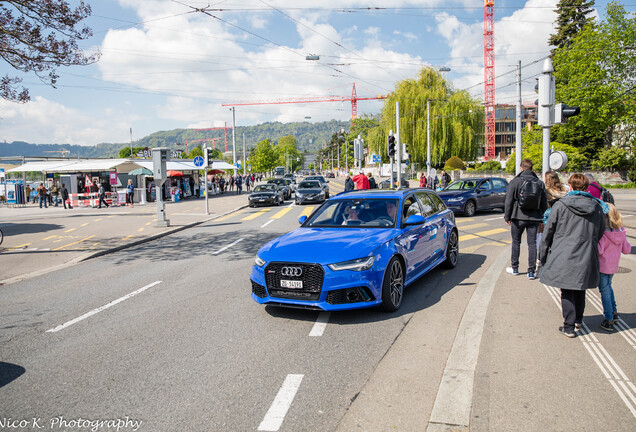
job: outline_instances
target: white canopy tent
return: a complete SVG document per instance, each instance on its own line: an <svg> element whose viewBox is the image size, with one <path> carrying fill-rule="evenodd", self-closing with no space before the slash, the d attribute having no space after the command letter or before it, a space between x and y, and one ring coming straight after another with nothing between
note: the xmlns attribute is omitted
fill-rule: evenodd
<svg viewBox="0 0 636 432"><path fill-rule="evenodd" d="M32 172L53 173L65 173L86 172L109 171L114 169L121 173L126 173L141 167L137 161L126 159L83 159L85 160L49 161L44 161L28 162L18 167L9 170L9 172Z"/></svg>

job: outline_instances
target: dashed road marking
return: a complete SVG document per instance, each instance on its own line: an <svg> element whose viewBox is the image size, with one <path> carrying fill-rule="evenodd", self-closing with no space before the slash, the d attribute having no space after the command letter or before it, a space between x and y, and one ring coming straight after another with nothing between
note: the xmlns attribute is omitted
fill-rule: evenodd
<svg viewBox="0 0 636 432"><path fill-rule="evenodd" d="M497 217L485 219L485 221L489 221L502 219L505 217L503 216L499 216Z"/></svg>
<svg viewBox="0 0 636 432"><path fill-rule="evenodd" d="M252 220L258 217L271 210L272 209L266 208L264 208L241 219L242 220L246 221L247 220Z"/></svg>
<svg viewBox="0 0 636 432"><path fill-rule="evenodd" d="M292 208L293 207L289 206L277 212L275 215L271 216L271 219L279 219L289 212Z"/></svg>
<svg viewBox="0 0 636 432"><path fill-rule="evenodd" d="M330 316L330 312L321 312L318 316L317 320L309 334L310 337L318 337L322 336L325 330L329 320Z"/></svg>
<svg viewBox="0 0 636 432"><path fill-rule="evenodd" d="M138 232L140 232L144 231L145 227L142 227L138 229Z"/></svg>
<svg viewBox="0 0 636 432"><path fill-rule="evenodd" d="M68 233L76 230L78 228L73 228L69 229L63 232Z"/></svg>
<svg viewBox="0 0 636 432"><path fill-rule="evenodd" d="M467 222L471 222L475 220L474 218L462 218L460 219L456 219L456 223L457 225L462 224Z"/></svg>
<svg viewBox="0 0 636 432"><path fill-rule="evenodd" d="M286 414L292 403L304 376L301 374L288 374L285 380L263 420L260 424L258 428L259 431L268 431L273 432L278 431L281 426Z"/></svg>
<svg viewBox="0 0 636 432"><path fill-rule="evenodd" d="M299 217L302 216L308 216L312 213L315 208L315 206L308 206L310 207L306 207L302 212Z"/></svg>
<svg viewBox="0 0 636 432"><path fill-rule="evenodd" d="M52 329L47 330L46 332L51 332L51 333L59 331L85 319L102 311L107 309L144 291L162 282L163 281L156 281L128 294L113 301L105 305L98 308L94 309L79 317L69 321Z"/></svg>
<svg viewBox="0 0 636 432"><path fill-rule="evenodd" d="M473 224L459 227L460 230L466 230L470 229L481 228L487 226L489 226L489 224L485 223L475 223L477 224Z"/></svg>
<svg viewBox="0 0 636 432"><path fill-rule="evenodd" d="M55 251L60 250L67 247L77 244L95 237L95 235L92 235L90 236L75 242L65 245L59 247L52 250Z"/></svg>
<svg viewBox="0 0 636 432"><path fill-rule="evenodd" d="M484 237L505 232L508 232L508 229L502 228L498 228L496 229L490 230L477 233L473 234L463 235L465 236L459 236L459 240L460 242L470 240L477 238Z"/></svg>
<svg viewBox="0 0 636 432"><path fill-rule="evenodd" d="M245 208L221 217L217 219L214 219L214 222L224 221L242 213L248 210Z"/></svg>
<svg viewBox="0 0 636 432"><path fill-rule="evenodd" d="M213 255L216 255L221 253L222 252L244 240L244 238L239 238L239 239L228 245L220 249L213 253Z"/></svg>
<svg viewBox="0 0 636 432"><path fill-rule="evenodd" d="M81 227L89 225L91 223L85 223L80 225L83 226Z"/></svg>
<svg viewBox="0 0 636 432"><path fill-rule="evenodd" d="M268 225L274 221L275 220L271 219L265 223L262 226L261 224L261 228L263 228Z"/></svg>

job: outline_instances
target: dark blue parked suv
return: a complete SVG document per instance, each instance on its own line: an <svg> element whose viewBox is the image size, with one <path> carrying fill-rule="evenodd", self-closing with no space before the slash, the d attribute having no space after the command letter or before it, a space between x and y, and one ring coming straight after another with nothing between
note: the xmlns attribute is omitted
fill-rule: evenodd
<svg viewBox="0 0 636 432"><path fill-rule="evenodd" d="M456 181L450 184L444 189L438 193L448 208L457 213L462 213L469 217L474 215L476 211L489 209L500 208L503 210L505 205L505 199L508 183L506 179L495 177L487 178L468 178Z"/></svg>

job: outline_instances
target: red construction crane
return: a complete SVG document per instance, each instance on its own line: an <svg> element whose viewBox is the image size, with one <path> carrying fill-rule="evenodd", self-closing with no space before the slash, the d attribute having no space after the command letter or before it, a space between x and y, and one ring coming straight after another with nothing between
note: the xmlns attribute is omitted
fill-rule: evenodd
<svg viewBox="0 0 636 432"><path fill-rule="evenodd" d="M484 0L484 66L485 100L485 160L495 159L495 80L494 41L494 4L495 0Z"/></svg>
<svg viewBox="0 0 636 432"><path fill-rule="evenodd" d="M357 118L357 101L364 100L379 100L388 98L388 95L379 95L375 97L357 97L355 83L353 83L352 93L351 97L345 96L339 96L335 95L331 96L324 96L299 98L281 99L274 100L250 101L222 104L222 106L234 106L257 105L280 104L296 104L320 102L338 102L351 101L352 109L352 118Z"/></svg>
<svg viewBox="0 0 636 432"><path fill-rule="evenodd" d="M222 129L224 130L225 144L225 152L227 152L228 151L227 146L228 148L227 137L227 130L233 128L227 126L227 122L225 122L225 126L223 127L217 127L201 129L195 129L195 131L201 131L218 130ZM214 142L213 140L213 144L214 146Z"/></svg>
<svg viewBox="0 0 636 432"><path fill-rule="evenodd" d="M211 141L212 143L213 149L216 149L216 141L220 140L221 138L222 137L219 137L215 138L206 139L190 140L186 140L186 150L187 148L188 143L209 142Z"/></svg>

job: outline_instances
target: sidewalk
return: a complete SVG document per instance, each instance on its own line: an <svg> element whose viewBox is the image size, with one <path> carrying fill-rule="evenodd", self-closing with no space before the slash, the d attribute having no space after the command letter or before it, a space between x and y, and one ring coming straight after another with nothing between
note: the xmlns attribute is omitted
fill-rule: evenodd
<svg viewBox="0 0 636 432"><path fill-rule="evenodd" d="M167 202L165 208L166 218L171 222L169 227L156 227L156 203L136 204L133 208L127 207L92 208L80 207L65 209L61 206L40 209L37 204L13 208L4 206L0 207L0 227L4 233L4 241L0 248L0 286L67 267L81 261L114 251L127 248L200 224L247 205L247 193L227 192L221 195L210 195L209 200L209 215L205 214L205 198L183 200L177 203Z"/></svg>

